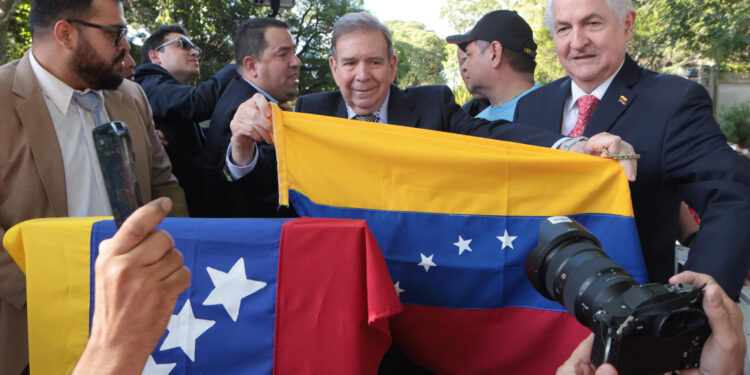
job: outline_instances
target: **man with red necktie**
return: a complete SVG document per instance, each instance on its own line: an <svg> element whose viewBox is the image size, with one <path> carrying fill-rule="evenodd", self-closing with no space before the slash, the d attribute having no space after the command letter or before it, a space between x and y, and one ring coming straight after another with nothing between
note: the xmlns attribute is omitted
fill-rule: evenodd
<svg viewBox="0 0 750 375"><path fill-rule="evenodd" d="M636 17L631 0L550 0L547 9L547 25L554 38L558 57L569 76L548 84L521 99L516 110L516 122L556 131L574 138L590 136L604 131L618 135L631 144L642 156L638 163L638 179L631 184L631 193L642 249L651 281L666 283L674 268L674 249L680 203L684 200L699 213L702 219L700 232L693 243L685 268L712 275L732 298L736 299L750 264L750 234L745 223L750 222L750 167L729 148L712 114L712 102L705 89L696 83L673 75L660 74L641 68L626 53Z"/></svg>

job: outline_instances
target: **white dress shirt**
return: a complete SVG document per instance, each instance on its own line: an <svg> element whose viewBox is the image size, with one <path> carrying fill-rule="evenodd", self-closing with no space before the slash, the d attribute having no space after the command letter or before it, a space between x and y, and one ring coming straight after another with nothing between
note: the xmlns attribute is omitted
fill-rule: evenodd
<svg viewBox="0 0 750 375"><path fill-rule="evenodd" d="M79 107L72 99L75 90L60 80L45 69L36 61L33 52L29 54L32 69L40 85L43 96L53 124L62 154L65 179L68 216L74 217L97 216L111 216L112 214L92 136L92 132L95 125L92 113ZM104 106L104 98L101 91L95 91ZM101 114L105 121L109 121L107 113L103 110Z"/></svg>
<svg viewBox="0 0 750 375"><path fill-rule="evenodd" d="M561 128L561 134L567 135L574 128L578 118L578 106L577 102L580 97L587 95L592 95L601 100L615 77L622 67L624 59L617 71L601 84L594 89L591 93L587 93L580 88L575 82L571 80L571 94L565 104Z"/></svg>

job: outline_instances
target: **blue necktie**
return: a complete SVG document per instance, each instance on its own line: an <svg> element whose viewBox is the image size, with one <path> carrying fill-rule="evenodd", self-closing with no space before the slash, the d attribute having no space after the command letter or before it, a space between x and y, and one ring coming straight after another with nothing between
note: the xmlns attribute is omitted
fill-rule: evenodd
<svg viewBox="0 0 750 375"><path fill-rule="evenodd" d="M81 94L75 91L73 95L73 100L79 107L92 113L94 122L94 126L100 125L106 122L102 115L101 109L102 107L100 103L99 97L94 91L90 91L84 94Z"/></svg>

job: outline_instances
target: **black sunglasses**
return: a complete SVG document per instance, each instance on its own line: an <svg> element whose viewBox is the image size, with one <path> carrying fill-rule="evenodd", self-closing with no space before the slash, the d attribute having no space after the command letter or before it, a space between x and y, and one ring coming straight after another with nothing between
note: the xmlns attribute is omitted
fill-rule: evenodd
<svg viewBox="0 0 750 375"><path fill-rule="evenodd" d="M77 23L89 27L101 29L115 34L114 46L118 46L126 34L128 30L127 26L119 26L121 27L99 25L76 19L69 18L65 20L69 23Z"/></svg>
<svg viewBox="0 0 750 375"><path fill-rule="evenodd" d="M158 50L167 46L174 43L179 43L179 47L184 50L189 51L193 49L200 53L201 52L200 48L191 43L190 41L183 37L178 37L178 38L162 44L154 48L154 50Z"/></svg>

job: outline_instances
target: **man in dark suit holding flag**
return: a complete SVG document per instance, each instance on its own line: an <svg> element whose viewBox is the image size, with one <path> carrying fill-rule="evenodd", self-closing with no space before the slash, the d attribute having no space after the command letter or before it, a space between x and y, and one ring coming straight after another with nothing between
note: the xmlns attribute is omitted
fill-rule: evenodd
<svg viewBox="0 0 750 375"><path fill-rule="evenodd" d="M729 147L712 114L712 102L705 89L696 83L676 76L660 74L641 68L626 53L628 43L632 36L636 15L630 0L605 1L551 0L547 8L547 24L555 40L558 57L569 76L544 86L520 100L516 112L516 121L572 137L589 136L601 132L617 134L633 145L642 156L638 163L639 177L630 187L641 245L651 281L664 283L674 272L674 249L680 203L683 199L699 213L702 219L700 232L694 243L685 268L712 275L733 299L737 297L750 264L750 232L746 229L750 218L750 167Z"/></svg>
<svg viewBox="0 0 750 375"><path fill-rule="evenodd" d="M222 175L230 173L223 168L231 135L230 122L239 106L254 95L259 93L270 102L282 105L297 96L301 62L295 54L296 46L289 31L289 25L282 21L270 18L255 18L245 22L239 27L235 37L234 47L238 73L231 81L216 105L207 134L207 141L203 156L203 163L208 172L208 183L206 196L208 215L218 217L264 217L287 216L285 212L277 211L277 197L274 186L264 183L249 190L239 191L227 185L227 181ZM268 145L260 147L264 153L267 149Z"/></svg>

